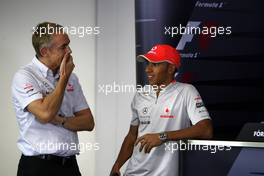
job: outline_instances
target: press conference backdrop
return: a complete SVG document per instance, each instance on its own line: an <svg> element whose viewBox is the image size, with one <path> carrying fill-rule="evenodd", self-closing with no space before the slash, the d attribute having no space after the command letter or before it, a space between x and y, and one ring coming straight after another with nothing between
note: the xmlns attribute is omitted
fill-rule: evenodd
<svg viewBox="0 0 264 176"><path fill-rule="evenodd" d="M234 140L242 127L246 122L259 122L264 121L264 68L264 25L262 21L264 10L264 1L260 0L244 0L240 1L232 0L197 0L189 0L185 1L179 0L135 0L136 13L136 55L141 54L148 51L151 47L157 43L166 43L178 48L182 57L182 65L176 78L179 81L193 84L198 89L213 120L214 130L214 138L224 140ZM202 29L212 29L211 34L202 33L198 34L176 33L179 27L198 27ZM146 75L144 71L145 65L141 63L137 63L137 83L143 85L147 83ZM215 34L215 28L220 29L219 34Z"/></svg>
<svg viewBox="0 0 264 176"><path fill-rule="evenodd" d="M249 142L227 141L205 141L193 140L188 142L190 148L190 144L192 144L192 150L185 151L181 151L180 160L180 176L192 176L196 175L211 176L253 176L264 175L264 170L263 166L264 158L264 144L259 142ZM193 149L196 147L196 150Z"/></svg>

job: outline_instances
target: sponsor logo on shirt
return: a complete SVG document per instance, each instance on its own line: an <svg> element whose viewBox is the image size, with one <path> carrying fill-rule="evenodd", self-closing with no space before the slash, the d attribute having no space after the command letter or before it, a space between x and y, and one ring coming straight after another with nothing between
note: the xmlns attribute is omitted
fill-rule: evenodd
<svg viewBox="0 0 264 176"><path fill-rule="evenodd" d="M29 83L26 83L24 87L24 89L29 89L33 88L33 85Z"/></svg>
<svg viewBox="0 0 264 176"><path fill-rule="evenodd" d="M146 125L150 124L150 121L140 121L141 126L142 125Z"/></svg>
<svg viewBox="0 0 264 176"><path fill-rule="evenodd" d="M146 116L140 116L140 124L145 125L151 124L150 123L150 116L148 115Z"/></svg>
<svg viewBox="0 0 264 176"><path fill-rule="evenodd" d="M159 116L161 117L159 118L175 118L175 116L170 114L170 110L167 106L164 110L164 114Z"/></svg>
<svg viewBox="0 0 264 176"><path fill-rule="evenodd" d="M196 96L194 100L196 101L196 108L199 108L204 107L204 104L200 96L198 94L197 98Z"/></svg>
<svg viewBox="0 0 264 176"><path fill-rule="evenodd" d="M142 115L140 117L140 124L142 125L146 125L150 124L150 120L149 111L148 107L144 107L141 112L142 112Z"/></svg>
<svg viewBox="0 0 264 176"><path fill-rule="evenodd" d="M204 106L203 102L197 102L196 105L197 108L199 108Z"/></svg>
<svg viewBox="0 0 264 176"><path fill-rule="evenodd" d="M148 112L148 108L146 107L144 107L142 111L143 114L147 114Z"/></svg>
<svg viewBox="0 0 264 176"><path fill-rule="evenodd" d="M197 100L201 100L201 98L202 97L198 96L194 99L197 101Z"/></svg>
<svg viewBox="0 0 264 176"><path fill-rule="evenodd" d="M34 90L34 88L32 84L28 83L26 83L23 88L25 88L23 89L27 92L25 93L28 93Z"/></svg>
<svg viewBox="0 0 264 176"><path fill-rule="evenodd" d="M49 84L44 81L45 82L42 82L46 90L46 94L48 94L54 90L50 87L50 85Z"/></svg>
<svg viewBox="0 0 264 176"><path fill-rule="evenodd" d="M68 83L66 89L69 93L70 92L74 91L74 86L73 85L69 83L69 85Z"/></svg>
<svg viewBox="0 0 264 176"><path fill-rule="evenodd" d="M204 107L204 109L199 110L199 113L207 112L207 111Z"/></svg>

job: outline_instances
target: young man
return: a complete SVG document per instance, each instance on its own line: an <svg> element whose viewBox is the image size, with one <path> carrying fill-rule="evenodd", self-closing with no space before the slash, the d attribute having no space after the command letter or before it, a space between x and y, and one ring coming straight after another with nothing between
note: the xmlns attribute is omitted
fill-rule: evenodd
<svg viewBox="0 0 264 176"><path fill-rule="evenodd" d="M208 139L212 137L212 124L208 113L197 90L191 85L174 81L174 76L180 66L180 56L176 49L168 45L156 45L147 54L138 56L138 61L146 60L148 64L145 70L147 74L148 80L150 85L159 89L148 92L137 92L132 102L132 118L129 131L123 142L118 158L114 164L110 175L120 175L120 169L125 162L130 158L128 165L125 172L126 176L178 176L178 152L172 152L165 148L173 141L177 141L183 139L193 138ZM191 120L192 126L189 124Z"/></svg>
<svg viewBox="0 0 264 176"><path fill-rule="evenodd" d="M68 176L77 176L81 175L77 164L75 155L79 153L77 132L82 130L91 131L94 127L94 120L79 83L77 76L72 72L74 68L73 59L71 55L72 52L69 46L70 41L68 36L63 30L62 26L54 23L44 22L35 27L35 30L32 35L32 41L36 54L31 63L18 70L13 79L12 88L12 98L19 127L20 135L17 144L22 153L19 163L17 176L55 176L59 175Z"/></svg>

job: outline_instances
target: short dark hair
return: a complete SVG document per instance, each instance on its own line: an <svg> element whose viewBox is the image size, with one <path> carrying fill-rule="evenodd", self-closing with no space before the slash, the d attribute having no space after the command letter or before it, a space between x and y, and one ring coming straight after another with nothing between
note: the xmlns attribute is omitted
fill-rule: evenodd
<svg viewBox="0 0 264 176"><path fill-rule="evenodd" d="M34 30L32 36L32 44L35 50L37 56L40 57L41 57L40 49L43 47L48 47L50 44L52 40L54 34L60 33L64 32L63 27L64 26L55 23L49 22L41 22L43 23L39 23L33 30Z"/></svg>

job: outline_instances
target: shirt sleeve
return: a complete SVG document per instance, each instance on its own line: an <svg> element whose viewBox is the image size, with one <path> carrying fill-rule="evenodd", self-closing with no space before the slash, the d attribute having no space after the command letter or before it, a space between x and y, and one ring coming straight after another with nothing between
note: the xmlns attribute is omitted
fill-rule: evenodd
<svg viewBox="0 0 264 176"><path fill-rule="evenodd" d="M29 73L25 72L24 73L22 69L15 74L15 75L13 79L12 86L12 95L18 102L23 110L32 102L35 100L43 98L42 92L40 87L36 79L32 77Z"/></svg>
<svg viewBox="0 0 264 176"><path fill-rule="evenodd" d="M74 82L74 88L77 90L74 90L75 94L74 95L74 104L73 109L74 113L82 110L90 108L89 107L89 106L84 95L80 84L78 78L75 74L72 75L74 79L75 84Z"/></svg>
<svg viewBox="0 0 264 176"><path fill-rule="evenodd" d="M206 119L210 119L210 118L209 114L207 110L199 93L195 87L191 85L189 85L188 89L187 87L186 97L186 101L187 111L189 118L191 121L193 125L194 125L200 121Z"/></svg>
<svg viewBox="0 0 264 176"><path fill-rule="evenodd" d="M135 95L131 104L131 106L132 116L130 125L134 126L138 126L139 124L139 117L137 111L135 107L136 95Z"/></svg>

